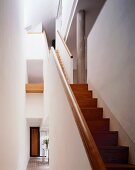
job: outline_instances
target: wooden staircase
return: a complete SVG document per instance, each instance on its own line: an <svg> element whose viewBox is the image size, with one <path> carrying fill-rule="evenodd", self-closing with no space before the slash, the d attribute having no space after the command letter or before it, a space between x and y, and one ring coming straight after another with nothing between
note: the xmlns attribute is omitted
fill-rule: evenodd
<svg viewBox="0 0 135 170"><path fill-rule="evenodd" d="M97 99L92 97L92 91L88 91L88 85L86 84L71 84L71 88L75 96L79 106L83 114L85 119L94 139L97 146L100 154L105 164L107 170L135 170L135 166L130 164L128 164L128 161L129 147L125 146L119 146L118 143L118 131L110 131L109 127L110 125L110 119L108 118L103 118L103 108L98 108L97 105Z"/></svg>

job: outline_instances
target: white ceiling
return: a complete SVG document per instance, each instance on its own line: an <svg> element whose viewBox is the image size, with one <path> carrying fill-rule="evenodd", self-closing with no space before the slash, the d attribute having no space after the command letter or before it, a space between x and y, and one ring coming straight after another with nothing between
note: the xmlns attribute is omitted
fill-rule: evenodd
<svg viewBox="0 0 135 170"><path fill-rule="evenodd" d="M43 60L27 60L27 69L28 83L43 83Z"/></svg>

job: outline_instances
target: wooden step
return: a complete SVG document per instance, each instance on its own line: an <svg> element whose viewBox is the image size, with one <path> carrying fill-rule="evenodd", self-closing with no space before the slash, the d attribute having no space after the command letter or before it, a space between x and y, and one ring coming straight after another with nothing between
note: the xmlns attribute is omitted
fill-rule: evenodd
<svg viewBox="0 0 135 170"><path fill-rule="evenodd" d="M75 96L78 102L84 102L82 103L86 102L86 103L94 99L97 100L97 98L83 97L85 96L77 97Z"/></svg>
<svg viewBox="0 0 135 170"><path fill-rule="evenodd" d="M130 164L116 164L109 163L105 164L105 165L107 169L108 170L135 170L135 166Z"/></svg>
<svg viewBox="0 0 135 170"><path fill-rule="evenodd" d="M88 126L91 132L92 131L97 131L95 132L102 131L109 131L109 129L110 119L106 118L98 120L87 121L86 119L86 121Z"/></svg>
<svg viewBox="0 0 135 170"><path fill-rule="evenodd" d="M89 128L91 132L99 151L102 158L105 164L107 170L135 170L135 166L133 165L128 164L128 160L129 148L125 146L118 146L118 131L109 131L110 121L111 120L107 118L103 118L103 108L98 108L97 105L97 99L92 98L92 91L88 91L88 85L86 84L72 84L71 87L74 94L86 121Z"/></svg>
<svg viewBox="0 0 135 170"><path fill-rule="evenodd" d="M80 90L72 90L75 96L78 95L82 96L84 95L88 95L90 92L92 97L92 91L90 90L91 91L84 90L78 91Z"/></svg>
<svg viewBox="0 0 135 170"><path fill-rule="evenodd" d="M102 146L104 147L99 147L99 151L104 162L107 163L118 163L127 164L128 162L129 147L123 146Z"/></svg>
<svg viewBox="0 0 135 170"><path fill-rule="evenodd" d="M88 99L92 98L92 91L87 91L83 93L79 93L77 90L77 92L73 92L76 98L76 99L80 99L84 100L88 98L90 98Z"/></svg>
<svg viewBox="0 0 135 170"><path fill-rule="evenodd" d="M93 132L92 135L94 139L97 146L117 146L118 144L118 131L111 131L107 132Z"/></svg>
<svg viewBox="0 0 135 170"><path fill-rule="evenodd" d="M71 88L76 89L84 89L88 90L88 84L70 84Z"/></svg>
<svg viewBox="0 0 135 170"><path fill-rule="evenodd" d="M103 108L82 108L81 110L84 116L84 117L87 121L90 120L96 120L104 118L103 117Z"/></svg>
<svg viewBox="0 0 135 170"><path fill-rule="evenodd" d="M84 113L88 113L86 114L93 113L93 114L102 113L103 115L103 108L98 107L96 108L92 108L86 107L88 108L81 108L81 111Z"/></svg>
<svg viewBox="0 0 135 170"><path fill-rule="evenodd" d="M80 108L88 108L86 107L92 108L90 107L94 108L95 107L96 109L97 105L97 99L95 98L92 99L84 100L79 101L81 100L77 100L78 104L79 104Z"/></svg>
<svg viewBox="0 0 135 170"><path fill-rule="evenodd" d="M79 91L77 90L82 91L88 91L88 84L70 84L71 87L73 91Z"/></svg>

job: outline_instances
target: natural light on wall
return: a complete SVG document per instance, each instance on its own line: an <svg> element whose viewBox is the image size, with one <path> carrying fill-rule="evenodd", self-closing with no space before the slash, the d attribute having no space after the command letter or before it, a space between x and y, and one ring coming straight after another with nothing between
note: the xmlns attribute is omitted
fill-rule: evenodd
<svg viewBox="0 0 135 170"><path fill-rule="evenodd" d="M42 33L40 34L28 34L27 37L27 42L26 46L27 44L26 51L26 59L43 59L44 57L44 34Z"/></svg>
<svg viewBox="0 0 135 170"><path fill-rule="evenodd" d="M24 16L24 26L25 28L30 27L34 25L36 25L40 23L42 18L41 15L42 17L42 9L41 11L42 1L44 0L33 0L35 1L31 0L23 0L25 1Z"/></svg>

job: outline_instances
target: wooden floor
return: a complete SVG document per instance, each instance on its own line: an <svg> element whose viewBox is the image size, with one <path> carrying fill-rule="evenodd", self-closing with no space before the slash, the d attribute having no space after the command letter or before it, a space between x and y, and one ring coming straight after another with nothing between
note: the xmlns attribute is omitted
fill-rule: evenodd
<svg viewBox="0 0 135 170"><path fill-rule="evenodd" d="M42 158L30 158L27 168L27 170L49 170L49 165L45 162L42 161Z"/></svg>

